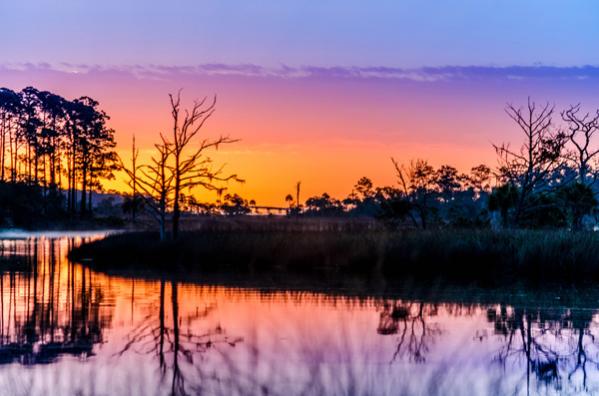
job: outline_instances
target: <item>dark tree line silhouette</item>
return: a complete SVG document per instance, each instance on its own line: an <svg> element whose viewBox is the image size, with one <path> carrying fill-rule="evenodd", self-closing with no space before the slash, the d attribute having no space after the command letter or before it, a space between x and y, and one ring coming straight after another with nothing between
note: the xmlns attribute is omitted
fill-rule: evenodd
<svg viewBox="0 0 599 396"><path fill-rule="evenodd" d="M172 236L177 237L182 212L207 215L246 215L260 210L285 212L290 216L308 216L333 217L352 216L376 218L395 228L409 226L418 228L459 227L481 228L496 227L520 227L531 228L562 227L577 230L597 224L597 184L599 149L594 137L599 127L599 111L584 113L580 104L571 106L559 113L549 104L540 106L530 99L523 108L507 104L506 113L522 133L522 144L515 148L507 143L493 145L499 164L494 168L481 163L465 174L449 164L436 168L422 158L403 163L391 158L397 181L394 185L376 187L367 176L359 179L348 196L342 200L325 193L300 201L300 183L285 197L286 207L259 207L255 201L232 193L224 194L226 186L219 182L242 181L234 174L223 174L223 167L215 167L206 151L237 141L228 137L200 140L200 131L213 113L216 101L204 99L195 103L189 111L181 112L180 95L170 97L173 131L168 136L163 134L150 163L139 165L135 159L130 166L125 166L133 192L132 197L125 205L133 215L142 205L157 221L164 239L169 220L172 227ZM197 187L218 192L217 202L200 202L193 194Z"/></svg>
<svg viewBox="0 0 599 396"><path fill-rule="evenodd" d="M523 140L520 146L515 148L506 143L493 146L497 154L498 165L495 169L483 164L473 167L468 175L461 173L454 167L446 164L435 169L427 160L419 159L403 164L391 158L397 181L395 186L375 187L369 178L363 177L355 185L350 195L341 201L325 193L307 199L303 205L295 201L290 193L286 198L291 214L310 216L369 216L383 219L396 226L411 224L419 228L450 226L467 227L524 227L528 228L565 227L576 230L595 225L599 174L599 145L594 137L599 128L599 109L592 113L584 113L580 105L570 106L556 116L555 108L548 104L541 106L529 99L524 107L506 106L506 112L522 133Z"/></svg>
<svg viewBox="0 0 599 396"><path fill-rule="evenodd" d="M114 131L107 126L108 115L99 108L99 103L88 97L68 100L56 94L28 87L19 92L0 87L0 200L3 219L26 219L52 212L71 217L92 215L92 193L101 189L103 180L112 178L114 170L123 169L128 177L132 192L122 207L134 220L142 213L149 214L157 223L164 240L168 226L174 239L179 234L182 213L245 215L259 209L255 201L227 191L227 181L244 182L236 174L224 172L224 168L214 163L208 152L237 141L227 136L206 139L202 130L216 109L216 98L195 101L189 109L182 108L180 93L170 96L172 131L161 134L150 162L140 164L138 148L133 144L131 165L119 161L115 152ZM405 226L424 228L453 226L462 227L564 227L577 230L596 225L597 185L599 150L595 137L599 124L599 110L586 114L580 105L570 106L559 113L549 103L541 106L529 99L524 107L508 105L505 111L522 133L522 144L515 147L507 143L494 145L499 164L494 169L484 164L473 167L467 175L449 164L435 168L427 160L419 159L404 163L391 159L397 182L393 185L377 187L366 177L360 178L347 198L337 199L326 193L300 201L300 183L285 198L288 208L265 208L285 210L291 216L357 216L377 218L394 227ZM213 203L199 202L194 194L199 188L216 192L219 199Z"/></svg>
<svg viewBox="0 0 599 396"><path fill-rule="evenodd" d="M8 183L13 185L18 184L39 188L42 197L53 197L57 200L65 199L64 210L71 216L78 214L85 216L90 215L93 190L101 190L101 181L113 177L112 173L116 170L116 160L114 131L107 126L108 115L99 108L99 103L92 98L84 96L73 100L69 100L51 92L38 90L32 87L27 87L17 93L7 88L0 88L0 181L4 185Z"/></svg>

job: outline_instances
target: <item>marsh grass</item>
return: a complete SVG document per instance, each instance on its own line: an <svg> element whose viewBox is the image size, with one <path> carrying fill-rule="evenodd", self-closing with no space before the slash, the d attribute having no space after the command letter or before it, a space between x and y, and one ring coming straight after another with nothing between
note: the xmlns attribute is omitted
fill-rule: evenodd
<svg viewBox="0 0 599 396"><path fill-rule="evenodd" d="M228 230L208 229L184 232L177 241L160 242L157 234L145 232L112 235L102 240L83 245L70 253L71 259L88 263L100 270L153 270L186 273L268 273L275 274L298 273L315 275L377 277L388 279L438 279L485 284L503 284L517 282L534 283L555 282L560 284L599 281L599 235L587 232L511 230L499 232L487 230L430 230L386 231L382 229L356 228L345 230L333 229L297 231L236 229Z"/></svg>

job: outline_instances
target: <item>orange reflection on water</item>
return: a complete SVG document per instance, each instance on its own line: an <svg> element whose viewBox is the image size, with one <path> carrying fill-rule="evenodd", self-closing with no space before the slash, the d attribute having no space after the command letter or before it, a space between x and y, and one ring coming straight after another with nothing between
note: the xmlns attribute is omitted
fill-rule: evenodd
<svg viewBox="0 0 599 396"><path fill-rule="evenodd" d="M332 291L326 293L252 289L183 282L166 275L153 279L107 275L66 260L69 247L100 235L60 235L1 240L0 313L0 389L7 395L33 394L88 395L279 394L484 394L492 392L516 394L563 391L567 393L599 390L599 345L594 341L599 332L595 310L563 307L512 306L502 303L463 302L456 298L441 301L398 298L358 297Z"/></svg>

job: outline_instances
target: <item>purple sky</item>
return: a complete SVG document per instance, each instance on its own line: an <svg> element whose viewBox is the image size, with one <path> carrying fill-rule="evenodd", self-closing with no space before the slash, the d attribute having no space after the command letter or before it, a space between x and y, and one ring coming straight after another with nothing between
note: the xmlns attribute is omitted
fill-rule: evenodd
<svg viewBox="0 0 599 396"><path fill-rule="evenodd" d="M378 184L394 182L389 157L395 156L404 163L414 158L427 158L435 165L450 163L464 170L483 161L493 166L495 160L491 144L507 141L518 145L520 136L503 111L506 103L524 104L529 96L540 102L549 101L559 108L580 101L588 111L599 106L599 3L591 0L485 0L391 0L367 2L356 0L291 1L105 0L21 0L0 2L0 85L18 90L30 84L72 98L84 95L95 97L112 117L120 152L125 156L133 133L145 150L169 124L167 94L183 87L186 100L218 93L218 111L206 129L209 134L227 133L243 141L221 153L221 159L242 172L248 183L238 188L243 195L267 203L279 203L297 180L302 180L307 195L327 190L337 197L348 193L354 181L367 174Z"/></svg>
<svg viewBox="0 0 599 396"><path fill-rule="evenodd" d="M106 65L141 64L190 65L209 63L280 65L421 67L425 66L468 65L503 66L540 64L558 66L599 65L599 3L593 0L458 0L448 1L426 0L387 0L367 2L356 0L297 1L293 0L250 1L234 0L205 1L199 0L111 0L93 1L71 0L20 0L0 2L2 62L63 62Z"/></svg>

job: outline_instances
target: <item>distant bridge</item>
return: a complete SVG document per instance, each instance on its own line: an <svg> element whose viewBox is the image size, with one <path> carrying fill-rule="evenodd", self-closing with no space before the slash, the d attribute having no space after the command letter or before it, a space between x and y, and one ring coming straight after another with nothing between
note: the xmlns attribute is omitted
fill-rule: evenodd
<svg viewBox="0 0 599 396"><path fill-rule="evenodd" d="M273 214L285 215L289 213L290 208L288 207L265 206L259 206L254 205L249 207L251 208L253 213L258 214L264 214L268 215Z"/></svg>

